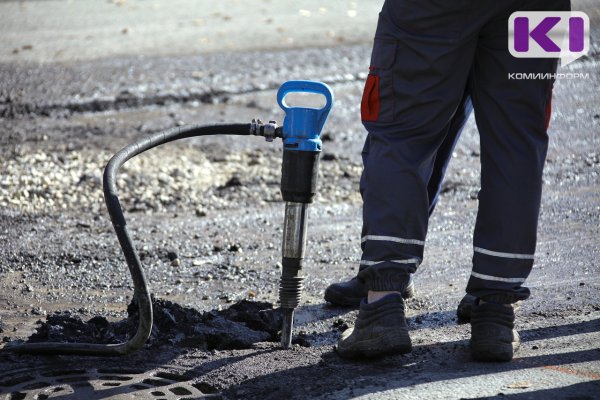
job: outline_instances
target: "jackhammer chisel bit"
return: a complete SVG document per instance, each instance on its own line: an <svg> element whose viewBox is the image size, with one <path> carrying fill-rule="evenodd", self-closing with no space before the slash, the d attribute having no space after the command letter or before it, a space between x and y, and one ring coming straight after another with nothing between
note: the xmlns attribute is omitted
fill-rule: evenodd
<svg viewBox="0 0 600 400"><path fill-rule="evenodd" d="M282 197L285 202L285 211L282 248L282 270L279 293L280 306L283 312L283 324L281 334L281 346L289 349L292 339L294 311L299 304L303 287L303 277L301 272L306 248L306 233L308 214L308 206L313 200L317 188L318 166L322 143L319 136L333 103L333 94L328 86L320 82L304 81L288 81L280 87L277 97L279 104L286 114L282 127L283 141L283 154L281 188ZM288 106L284 99L286 95L293 92L313 93L323 95L326 100L325 106L321 109Z"/></svg>

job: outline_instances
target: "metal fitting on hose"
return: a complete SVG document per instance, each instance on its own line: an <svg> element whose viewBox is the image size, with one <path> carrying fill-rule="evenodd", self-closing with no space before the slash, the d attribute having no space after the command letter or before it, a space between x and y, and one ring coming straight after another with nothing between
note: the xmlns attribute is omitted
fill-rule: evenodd
<svg viewBox="0 0 600 400"><path fill-rule="evenodd" d="M250 125L250 134L256 136L263 136L267 142L271 142L277 137L282 138L282 128L278 126L276 121L272 120L265 124L259 119L253 119Z"/></svg>

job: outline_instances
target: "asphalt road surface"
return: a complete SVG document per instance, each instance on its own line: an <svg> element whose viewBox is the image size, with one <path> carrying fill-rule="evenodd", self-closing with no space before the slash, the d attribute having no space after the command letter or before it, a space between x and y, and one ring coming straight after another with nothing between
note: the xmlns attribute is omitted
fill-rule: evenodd
<svg viewBox="0 0 600 400"><path fill-rule="evenodd" d="M535 267L528 281L533 296L521 305L517 322L523 344L518 356L510 363L476 363L469 357L469 325L456 322L455 309L468 280L479 183L479 141L473 118L469 121L453 157L440 201L430 223L425 259L415 277L417 296L408 302L408 320L414 347L411 354L367 362L349 362L338 357L333 348L342 330L353 323L356 311L327 305L321 297L326 285L355 275L360 255L361 204L357 189L361 171L360 151L365 133L359 121L359 104L380 2L256 1L2 1L0 12L0 347L35 340L84 340L109 343L127 337L135 321L135 307L126 310L132 296L132 285L102 200L101 171L112 154L135 139L172 126L196 123L247 122L254 118L283 120L274 95L281 82L295 78L326 81L336 94L336 103L325 128L319 194L311 209L303 302L297 311L294 347L286 351L278 349L276 308L283 212L279 194L280 142L267 143L258 138L202 137L158 148L125 165L118 183L128 222L155 298L155 327L148 345L134 355L109 359L67 356L18 356L0 349L0 399L35 398L262 398L269 399L424 398L549 398L594 399L600 392L600 162L600 10L596 1L575 1L573 6L591 16L592 44L589 55L559 70L580 76L556 81Z"/></svg>

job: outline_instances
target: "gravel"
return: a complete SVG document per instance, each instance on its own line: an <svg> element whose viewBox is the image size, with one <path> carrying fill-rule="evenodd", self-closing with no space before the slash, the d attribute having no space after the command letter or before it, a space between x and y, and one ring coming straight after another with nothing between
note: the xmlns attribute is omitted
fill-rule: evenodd
<svg viewBox="0 0 600 400"><path fill-rule="evenodd" d="M208 156L199 150L180 147L170 151L150 151L125 164L118 175L118 185L122 202L128 211L151 212L163 212L167 210L194 210L199 217L206 216L209 211L236 207L242 204L259 204L280 201L279 186L280 172L278 167L281 161L279 152L261 153L249 151L228 154L218 158ZM4 162L3 173L0 177L0 206L28 213L48 212L60 210L88 210L97 214L104 208L102 190L102 175L104 167L112 155L105 151L79 150L62 153L41 150L31 153L14 155ZM362 167L347 160L343 163L322 162L320 200L357 202L359 198L356 187Z"/></svg>

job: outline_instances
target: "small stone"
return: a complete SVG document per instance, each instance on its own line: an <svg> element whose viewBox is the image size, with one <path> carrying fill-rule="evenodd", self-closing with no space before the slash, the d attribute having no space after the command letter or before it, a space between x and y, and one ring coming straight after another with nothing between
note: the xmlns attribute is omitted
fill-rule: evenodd
<svg viewBox="0 0 600 400"><path fill-rule="evenodd" d="M229 246L228 250L231 252L236 252L241 253L242 251L242 249L241 245L237 244L233 244Z"/></svg>
<svg viewBox="0 0 600 400"><path fill-rule="evenodd" d="M201 79L207 74L203 71L194 71L191 73L191 77L195 79Z"/></svg>
<svg viewBox="0 0 600 400"><path fill-rule="evenodd" d="M233 301L229 296L229 295L226 294L224 295L219 296L220 301L221 300L224 300L225 302L230 303Z"/></svg>
<svg viewBox="0 0 600 400"><path fill-rule="evenodd" d="M235 176L233 176L227 181L223 187L226 188L233 187L242 186L242 183L239 177Z"/></svg>
<svg viewBox="0 0 600 400"><path fill-rule="evenodd" d="M333 324L333 328L337 329L338 331L342 331L342 332L349 328L348 324L343 320L341 319L337 319Z"/></svg>
<svg viewBox="0 0 600 400"><path fill-rule="evenodd" d="M532 383L528 381L522 381L518 382L515 382L511 384L507 385L507 388L512 389L526 389L532 386Z"/></svg>
<svg viewBox="0 0 600 400"><path fill-rule="evenodd" d="M207 215L206 211L200 208L196 208L195 213L196 216L199 217L205 217Z"/></svg>
<svg viewBox="0 0 600 400"><path fill-rule="evenodd" d="M179 267L181 264L181 262L179 258L177 258L171 261L171 266L175 267Z"/></svg>

